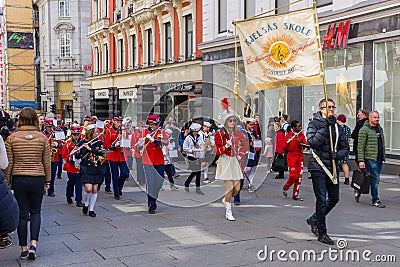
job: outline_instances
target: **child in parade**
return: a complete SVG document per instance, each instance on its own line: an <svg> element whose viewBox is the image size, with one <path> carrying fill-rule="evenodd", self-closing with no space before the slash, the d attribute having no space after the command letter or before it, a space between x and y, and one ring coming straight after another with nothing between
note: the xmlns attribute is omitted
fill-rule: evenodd
<svg viewBox="0 0 400 267"><path fill-rule="evenodd" d="M79 172L79 161L75 157L74 152L81 140L80 137L81 134L80 127L73 127L71 130L71 136L68 141L66 141L64 146L63 153L63 158L65 161L63 170L67 172L68 182L67 180L66 195L68 204L73 204L72 198L74 195L74 187L75 189L75 196L76 206L83 207L82 198L82 185Z"/></svg>

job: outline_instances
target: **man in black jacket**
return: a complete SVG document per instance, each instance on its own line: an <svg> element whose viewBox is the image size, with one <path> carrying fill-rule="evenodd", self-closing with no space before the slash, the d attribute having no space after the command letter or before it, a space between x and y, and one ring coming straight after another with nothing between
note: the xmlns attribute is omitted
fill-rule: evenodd
<svg viewBox="0 0 400 267"><path fill-rule="evenodd" d="M312 153L309 157L308 162L308 169L311 174L313 184L313 188L316 199L316 210L314 214L306 220L311 227L311 231L318 237L318 241L325 244L333 245L334 241L327 235L326 222L326 216L339 201L339 190L338 179L332 178L333 168L333 160L335 161L336 169L336 178L339 174L339 167L337 161L347 156L349 152L349 145L342 127L338 127L334 116L335 104L332 99L328 99L328 111L326 108L326 102L323 98L319 103L319 112L316 113L313 120L309 123L307 131L307 141L310 146ZM332 134L332 141L334 148L332 153L329 130Z"/></svg>
<svg viewBox="0 0 400 267"><path fill-rule="evenodd" d="M2 126L7 126L8 128L8 129L12 130L14 126L9 114L5 111L4 110L4 104L0 104L0 128L4 127Z"/></svg>
<svg viewBox="0 0 400 267"><path fill-rule="evenodd" d="M368 110L362 110L360 109L357 114L358 120L354 129L351 135L352 139L354 140L353 143L353 152L354 152L356 156L355 159L356 163L358 163L358 137L359 131L364 125L365 121L367 121L369 116L369 114Z"/></svg>

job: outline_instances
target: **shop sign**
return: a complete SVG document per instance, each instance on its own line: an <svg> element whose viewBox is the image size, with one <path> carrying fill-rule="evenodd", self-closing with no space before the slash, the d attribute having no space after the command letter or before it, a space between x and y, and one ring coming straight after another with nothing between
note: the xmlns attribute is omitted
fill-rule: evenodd
<svg viewBox="0 0 400 267"><path fill-rule="evenodd" d="M192 83L189 82L185 83L174 83L162 84L161 87L162 91L167 93L170 92L183 92L192 91L195 89L195 85Z"/></svg>
<svg viewBox="0 0 400 267"><path fill-rule="evenodd" d="M137 99L137 88L130 88L128 89L119 89L119 99Z"/></svg>
<svg viewBox="0 0 400 267"><path fill-rule="evenodd" d="M94 93L94 98L97 99L108 99L109 97L109 90L107 89L103 89L101 90L95 90Z"/></svg>
<svg viewBox="0 0 400 267"><path fill-rule="evenodd" d="M60 91L58 92L59 96L71 96L71 93L73 92L69 91Z"/></svg>
<svg viewBox="0 0 400 267"><path fill-rule="evenodd" d="M335 48L347 48L347 44L348 40L350 24L350 20L346 20L345 22L340 22L336 28L336 23L333 23L329 25L325 35L322 40L323 41L322 48L324 50L330 50L331 47Z"/></svg>
<svg viewBox="0 0 400 267"><path fill-rule="evenodd" d="M151 85L141 85L139 88L139 89L144 90L155 91L157 90L157 86Z"/></svg>

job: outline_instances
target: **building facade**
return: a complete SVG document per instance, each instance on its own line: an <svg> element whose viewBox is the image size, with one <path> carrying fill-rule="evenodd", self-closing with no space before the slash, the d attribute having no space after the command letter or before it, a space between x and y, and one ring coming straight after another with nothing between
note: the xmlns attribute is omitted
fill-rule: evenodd
<svg viewBox="0 0 400 267"><path fill-rule="evenodd" d="M400 142L394 133L400 129L399 111L400 105L400 90L395 84L399 84L400 32L399 2L390 0L385 1L369 0L351 2L347 1L332 0L330 1L317 1L321 41L323 48L323 56L328 95L335 100L337 108L336 113L347 115L347 125L353 129L355 125L357 112L360 108L379 111L381 115L380 122L384 129L386 140L386 151L390 159L400 156ZM214 5L213 8L204 9L204 42L199 46L203 53L203 81L214 98L218 99L222 97L221 86L225 88L231 100L238 105L237 110L242 110L243 106L249 105L253 111L261 114L261 124L266 134L268 118L288 113L290 120L296 119L302 122L305 129L312 114L317 111L318 101L324 97L322 85L277 88L253 94L246 93L246 78L239 51L239 67L241 71L240 88L244 101L234 101L232 77L234 77L234 39L232 35L233 27L229 21L240 19L267 11L294 1L268 1L263 7L259 1L247 1L243 0L231 1L222 0L214 1L203 0L204 5ZM277 11L276 13L310 7L314 1L303 1ZM346 38L338 40L337 36L338 32ZM213 116L218 115L215 110Z"/></svg>
<svg viewBox="0 0 400 267"><path fill-rule="evenodd" d="M3 28L1 42L2 57L0 61L4 63L1 67L1 82L3 91L2 94L2 101L5 105L6 109L16 112L25 106L29 106L36 109L38 108L34 85L34 73L33 60L34 56L32 26L32 2L29 0L14 0L6 3L3 9Z"/></svg>
<svg viewBox="0 0 400 267"><path fill-rule="evenodd" d="M179 121L187 121L189 117L201 115L201 102L193 100L202 96L201 52L196 45L202 42L202 0L187 1L183 0L125 0L121 1L111 0L91 0L91 19L88 35L92 48L93 76L89 78L92 87L91 96L93 113L102 119L120 112L123 116L131 117L133 121L143 120L151 112L155 112L163 118L172 117Z"/></svg>
<svg viewBox="0 0 400 267"><path fill-rule="evenodd" d="M90 106L89 91L90 85L86 78L91 74L91 61L90 44L87 38L87 26L90 21L90 2L83 0L65 0L61 1L39 0L33 1L39 12L39 47L40 54L36 61L40 60L40 76L41 102L45 111L49 117L55 116L59 121L62 120L70 121L74 120L81 121L85 115L90 115ZM50 106L55 104L56 108L56 114L50 113ZM67 106L71 107L71 112L67 111Z"/></svg>

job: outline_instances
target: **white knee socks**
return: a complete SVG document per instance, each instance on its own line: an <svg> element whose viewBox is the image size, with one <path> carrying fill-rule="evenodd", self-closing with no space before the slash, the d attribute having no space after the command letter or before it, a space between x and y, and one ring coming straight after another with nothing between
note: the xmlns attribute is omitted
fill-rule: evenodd
<svg viewBox="0 0 400 267"><path fill-rule="evenodd" d="M89 211L93 211L94 210L94 206L96 202L97 198L97 193L91 193L90 196L90 198Z"/></svg>
<svg viewBox="0 0 400 267"><path fill-rule="evenodd" d="M205 167L204 170L204 179L208 179L208 167Z"/></svg>
<svg viewBox="0 0 400 267"><path fill-rule="evenodd" d="M87 208L89 205L89 200L91 193L87 193L85 190L83 193L83 198L84 204Z"/></svg>

